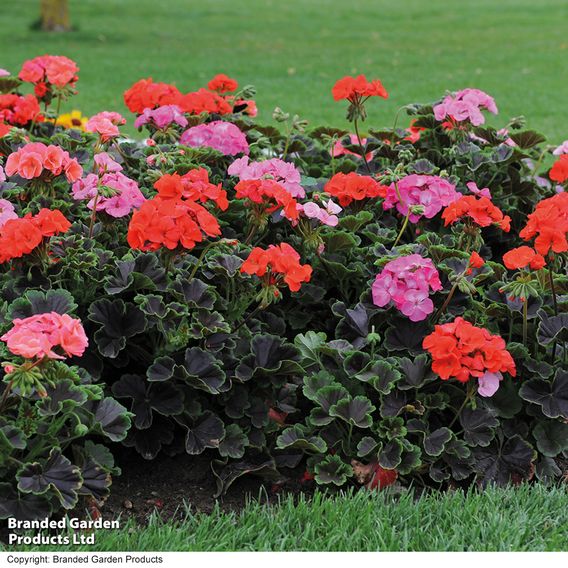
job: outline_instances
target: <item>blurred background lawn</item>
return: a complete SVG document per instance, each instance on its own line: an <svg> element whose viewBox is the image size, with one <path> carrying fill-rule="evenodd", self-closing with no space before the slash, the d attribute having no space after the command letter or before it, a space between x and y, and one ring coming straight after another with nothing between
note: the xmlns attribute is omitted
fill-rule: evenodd
<svg viewBox="0 0 568 568"><path fill-rule="evenodd" d="M224 72L238 79L241 85L254 83L258 90L259 120L269 122L275 105L308 119L312 125L323 123L344 126L345 104L334 103L329 92L335 80L343 75L364 73L370 78L381 78L391 98L371 102L368 125L391 125L397 107L410 102L428 102L440 97L445 91L469 87L481 88L495 97L501 113L492 123L504 125L511 116L526 115L530 125L559 142L568 137L566 110L568 95L568 0L126 0L70 0L70 15L75 31L61 34L30 31L30 24L39 17L39 0L4 1L0 15L0 66L17 73L23 60L45 53L66 55L80 64L79 95L66 105L66 111L76 107L88 115L101 110L124 110L121 93L139 78L152 76L154 80L172 82L185 91L198 89L216 73Z"/></svg>

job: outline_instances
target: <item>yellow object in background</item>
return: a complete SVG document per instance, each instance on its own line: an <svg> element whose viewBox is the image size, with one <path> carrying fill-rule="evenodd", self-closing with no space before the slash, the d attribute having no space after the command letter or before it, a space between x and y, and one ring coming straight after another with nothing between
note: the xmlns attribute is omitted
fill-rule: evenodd
<svg viewBox="0 0 568 568"><path fill-rule="evenodd" d="M73 110L72 112L60 115L54 122L56 126L61 126L68 129L73 128L81 131L85 131L85 126L88 120L88 117L84 117L79 110Z"/></svg>

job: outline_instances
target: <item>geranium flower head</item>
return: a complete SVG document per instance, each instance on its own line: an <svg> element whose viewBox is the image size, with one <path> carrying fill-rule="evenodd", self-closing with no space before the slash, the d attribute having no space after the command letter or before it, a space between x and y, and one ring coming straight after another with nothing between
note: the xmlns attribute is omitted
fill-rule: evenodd
<svg viewBox="0 0 568 568"><path fill-rule="evenodd" d="M63 359L67 356L81 356L88 345L88 340L80 320L73 318L66 314L60 314L56 312L44 313L13 321L13 327L4 335L0 339L6 343L8 348L13 354L21 356L27 359Z"/></svg>
<svg viewBox="0 0 568 568"><path fill-rule="evenodd" d="M534 247L540 255L546 256L551 250L556 253L560 253L568 251L568 243L567 239L568 231L568 193L562 192L549 198L544 199L537 204L533 213L529 214L527 224L519 233L521 238L525 240L529 240L535 237Z"/></svg>
<svg viewBox="0 0 568 568"><path fill-rule="evenodd" d="M506 267L511 270L522 269L528 267L534 270L538 270L544 267L546 264L544 257L539 254L533 249L527 246L523 246L512 249L503 255L503 262Z"/></svg>
<svg viewBox="0 0 568 568"><path fill-rule="evenodd" d="M238 87L238 82L224 74L217 74L207 85L209 90L218 92L222 94L235 91Z"/></svg>
<svg viewBox="0 0 568 568"><path fill-rule="evenodd" d="M453 322L435 326L435 330L423 340L423 346L432 356L432 370L439 375L442 380L447 380L452 377L461 382L466 382L472 377L479 379L483 377L481 388L493 388L483 382L491 378L486 373L494 374L507 372L512 376L516 376L516 366L511 354L507 351L505 342L500 336L491 334L488 330L474 326L459 316Z"/></svg>
<svg viewBox="0 0 568 568"><path fill-rule="evenodd" d="M454 185L446 179L438 176L411 174L392 184L387 188L383 208L387 210L396 207L400 214L406 216L410 209L409 220L414 223L422 217L429 219L434 217L445 207L459 199L460 195L456 190ZM411 211L420 207L421 213Z"/></svg>
<svg viewBox="0 0 568 568"><path fill-rule="evenodd" d="M213 121L213 122L192 127L184 132L180 139L180 143L186 146L195 147L210 147L226 155L249 154L249 146L245 134L235 125L229 122L223 121Z"/></svg>
<svg viewBox="0 0 568 568"><path fill-rule="evenodd" d="M346 99L352 102L356 102L362 98L377 96L387 99L389 95L379 79L368 82L364 74L361 74L356 77L346 76L336 82L332 90L332 94L335 101Z"/></svg>
<svg viewBox="0 0 568 568"><path fill-rule="evenodd" d="M494 224L500 227L503 231L508 232L510 229L510 217L506 215L486 197L463 196L448 205L442 214L442 218L445 222L445 226L456 223L461 220L468 220L481 227L486 227Z"/></svg>
<svg viewBox="0 0 568 568"><path fill-rule="evenodd" d="M480 90L468 88L445 97L442 102L434 106L433 110L436 120L441 121L447 118L453 121L458 122L469 121L473 126L478 126L484 123L485 119L481 111L485 109L494 114L498 112L494 99L486 93Z"/></svg>
<svg viewBox="0 0 568 568"><path fill-rule="evenodd" d="M282 243L279 245L270 245L267 250L258 247L253 249L241 267L241 272L243 273L256 275L260 277L269 276L264 282L270 286L278 286L283 281L291 291L295 292L299 290L303 282L309 282L312 274L312 267L306 264L301 266L300 261L300 255L291 246L286 243Z"/></svg>
<svg viewBox="0 0 568 568"><path fill-rule="evenodd" d="M238 176L240 180L245 180L272 179L284 188L295 198L301 198L305 197L305 191L300 184L301 180L301 174L294 164L275 158L257 162L249 162L248 156L244 156L235 160L228 168L228 174L234 176Z"/></svg>
<svg viewBox="0 0 568 568"><path fill-rule="evenodd" d="M429 297L430 291L435 292L442 289L438 273L432 261L417 254L402 256L387 263L376 277L372 287L372 293L373 303L380 307L384 307L391 303L412 321L421 321L427 318L434 310L434 304Z"/></svg>
<svg viewBox="0 0 568 568"><path fill-rule="evenodd" d="M334 175L327 183L324 188L325 192L334 197L338 198L340 205L344 207L348 206L354 201L359 201L370 198L385 197L387 193L387 187L380 184L371 177L358 174L354 172L346 174L341 172Z"/></svg>
<svg viewBox="0 0 568 568"><path fill-rule="evenodd" d="M549 173L550 179L559 183L563 183L568 180L568 154L562 154L558 160L554 163Z"/></svg>

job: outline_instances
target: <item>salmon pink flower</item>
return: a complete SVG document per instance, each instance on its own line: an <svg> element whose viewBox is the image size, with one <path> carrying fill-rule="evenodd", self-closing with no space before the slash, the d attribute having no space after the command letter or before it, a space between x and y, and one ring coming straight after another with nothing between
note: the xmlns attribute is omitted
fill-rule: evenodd
<svg viewBox="0 0 568 568"><path fill-rule="evenodd" d="M49 312L14 320L12 329L3 335L0 339L6 343L8 348L13 354L21 356L27 359L41 359L45 357L51 359L63 359L67 356L81 356L89 343L80 321L66 314L60 314L56 312Z"/></svg>
<svg viewBox="0 0 568 568"><path fill-rule="evenodd" d="M91 117L87 122L85 126L85 131L95 133L99 135L102 142L107 142L112 139L118 137L120 133L118 126L126 123L126 120L120 114L115 112L103 111Z"/></svg>

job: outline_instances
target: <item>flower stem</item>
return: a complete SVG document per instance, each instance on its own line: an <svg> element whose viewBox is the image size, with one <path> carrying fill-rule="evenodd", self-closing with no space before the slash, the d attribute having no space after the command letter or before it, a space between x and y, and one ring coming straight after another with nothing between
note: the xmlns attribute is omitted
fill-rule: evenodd
<svg viewBox="0 0 568 568"><path fill-rule="evenodd" d="M404 220L403 224L393 245L393 248L396 247L402 236L405 230L408 225L410 213L410 209L408 209L407 213Z"/></svg>
<svg viewBox="0 0 568 568"><path fill-rule="evenodd" d="M358 141L358 145L361 152L361 156L363 159L367 170L370 175L372 175L372 173L368 162L366 156L363 146L358 127L358 122L356 117L353 121L355 133Z"/></svg>
<svg viewBox="0 0 568 568"><path fill-rule="evenodd" d="M523 299L523 344L526 348L527 341L528 321L528 298Z"/></svg>

